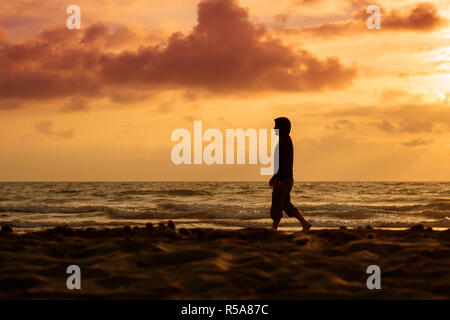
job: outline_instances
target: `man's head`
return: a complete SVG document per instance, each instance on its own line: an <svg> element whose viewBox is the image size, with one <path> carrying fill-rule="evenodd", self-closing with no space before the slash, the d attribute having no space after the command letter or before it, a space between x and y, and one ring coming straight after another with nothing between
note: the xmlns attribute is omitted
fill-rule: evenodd
<svg viewBox="0 0 450 320"><path fill-rule="evenodd" d="M291 124L289 119L285 117L279 117L274 120L275 122L275 129L279 129L279 134L280 136L284 136L289 135L291 128Z"/></svg>

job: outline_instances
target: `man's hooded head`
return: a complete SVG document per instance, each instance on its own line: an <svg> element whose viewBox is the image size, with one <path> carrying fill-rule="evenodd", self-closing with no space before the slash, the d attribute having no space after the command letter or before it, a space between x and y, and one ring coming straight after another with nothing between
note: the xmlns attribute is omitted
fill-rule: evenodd
<svg viewBox="0 0 450 320"><path fill-rule="evenodd" d="M275 119L275 129L279 129L279 136L285 136L289 135L291 128L291 124L289 119L285 117L280 117Z"/></svg>

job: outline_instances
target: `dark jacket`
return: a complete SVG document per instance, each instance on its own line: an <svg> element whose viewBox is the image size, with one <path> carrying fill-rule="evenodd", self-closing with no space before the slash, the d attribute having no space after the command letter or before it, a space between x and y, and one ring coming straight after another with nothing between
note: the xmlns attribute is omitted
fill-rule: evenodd
<svg viewBox="0 0 450 320"><path fill-rule="evenodd" d="M276 178L284 182L288 182L293 180L293 144L290 135L280 135L278 144L277 145L279 157L278 161L279 165L278 172L273 176ZM277 161L276 157L274 161Z"/></svg>

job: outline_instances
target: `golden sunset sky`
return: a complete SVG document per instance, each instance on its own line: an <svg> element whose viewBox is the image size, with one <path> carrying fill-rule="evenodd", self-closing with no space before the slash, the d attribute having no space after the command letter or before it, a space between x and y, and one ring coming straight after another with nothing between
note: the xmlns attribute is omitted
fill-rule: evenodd
<svg viewBox="0 0 450 320"><path fill-rule="evenodd" d="M203 120L203 129L250 128L273 128L273 119L282 115L290 118L293 125L291 134L295 149L294 180L357 180L361 181L402 180L450 180L450 2L446 0L433 1L295 0L70 0L15 0L0 2L0 181L204 181L266 180L259 173L260 165L174 165L170 159L171 149L177 143L170 140L171 133L179 127L193 131L193 120ZM370 30L366 27L367 7L374 4L382 7L381 30ZM67 7L73 3L81 7L81 30L66 29Z"/></svg>

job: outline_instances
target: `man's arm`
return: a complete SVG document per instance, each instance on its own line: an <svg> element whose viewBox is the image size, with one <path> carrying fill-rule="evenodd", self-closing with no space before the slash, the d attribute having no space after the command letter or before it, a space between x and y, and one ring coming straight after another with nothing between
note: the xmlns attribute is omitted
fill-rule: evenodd
<svg viewBox="0 0 450 320"><path fill-rule="evenodd" d="M289 146L289 142L288 138L284 137L286 138L280 138L279 143L279 156L278 171L274 176L276 179L285 181L289 179L289 173L288 175L290 163L289 162L291 152Z"/></svg>
<svg viewBox="0 0 450 320"><path fill-rule="evenodd" d="M269 186L273 186L276 180L277 181L282 182L282 180L287 180L289 163L289 157L290 152L288 142L286 139L280 138L279 141L277 148L278 148L278 159L275 160L277 161L278 160L278 170L269 181Z"/></svg>

